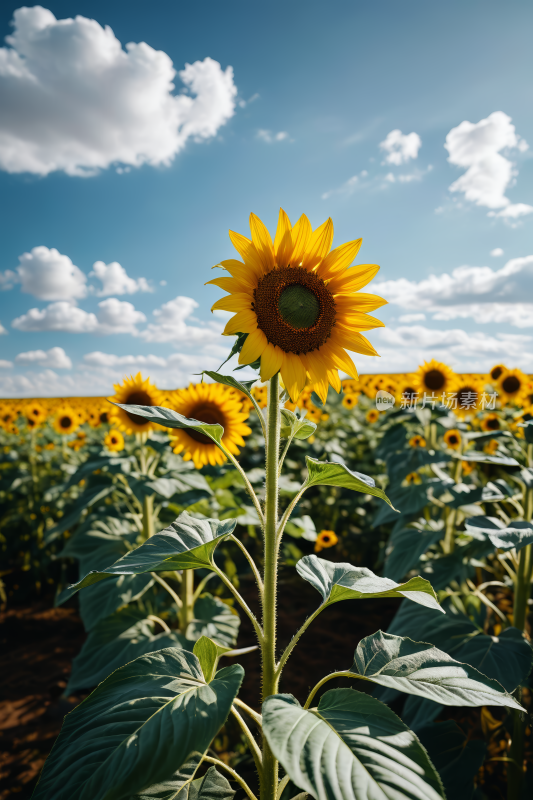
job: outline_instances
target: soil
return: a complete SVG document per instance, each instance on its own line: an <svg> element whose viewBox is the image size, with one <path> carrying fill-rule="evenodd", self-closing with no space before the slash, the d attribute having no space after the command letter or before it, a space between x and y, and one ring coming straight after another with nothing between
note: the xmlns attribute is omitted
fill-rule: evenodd
<svg viewBox="0 0 533 800"><path fill-rule="evenodd" d="M72 659L79 651L86 635L75 607L53 609L51 599L24 606L11 608L0 614L0 647L2 654L0 669L0 800L15 797L25 800L30 798L45 760L61 728L64 715L73 709L89 692L64 699L62 695L67 684ZM386 630L399 603L394 600L346 601L328 608L305 633L287 664L280 690L292 693L303 703L310 689L325 675L332 671L349 668L353 662L354 649L359 640L380 628ZM281 576L280 593L283 597L278 635L281 649L287 644L300 625L319 603L319 595L310 587L301 583L285 582ZM259 710L260 656L257 651L239 657L246 674L240 697L251 706ZM255 636L247 618L241 615L242 621L238 647L256 645ZM240 588L253 608L253 587L244 585ZM366 687L359 681L356 689L364 691Z"/></svg>

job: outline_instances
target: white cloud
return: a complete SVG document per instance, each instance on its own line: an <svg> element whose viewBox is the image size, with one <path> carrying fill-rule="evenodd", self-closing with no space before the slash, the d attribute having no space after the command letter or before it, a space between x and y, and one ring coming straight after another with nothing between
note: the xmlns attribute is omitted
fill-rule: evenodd
<svg viewBox="0 0 533 800"><path fill-rule="evenodd" d="M140 336L149 342L172 342L176 344L185 342L190 346L201 346L209 343L220 344L220 338L223 326L214 321L203 327L188 325L186 321L198 306L197 302L191 298L183 296L179 296L164 304L153 312L156 322L150 323Z"/></svg>
<svg viewBox="0 0 533 800"><path fill-rule="evenodd" d="M285 131L281 131L276 133L266 129L259 129L257 132L257 138L266 143L270 144L287 140L289 138L289 134Z"/></svg>
<svg viewBox="0 0 533 800"><path fill-rule="evenodd" d="M93 367L115 367L120 366L151 367L167 367L167 359L159 356L151 355L146 356L142 355L133 355L119 356L98 351L94 351L85 355L83 359L86 364Z"/></svg>
<svg viewBox="0 0 533 800"><path fill-rule="evenodd" d="M8 46L0 48L0 101L2 108L0 127L0 168L12 173L27 172L44 175L60 169L70 175L87 176L116 163L138 167L143 164L168 165L189 139L198 140L213 137L234 114L237 90L234 84L232 66L223 70L219 63L210 58L187 65L178 74L184 86L184 93L173 95L176 72L168 55L143 43L127 43L125 49L109 27L82 16L57 20L52 12L40 6L18 8L14 13L14 33L6 38Z"/></svg>
<svg viewBox="0 0 533 800"><path fill-rule="evenodd" d="M16 273L8 271L13 276L10 281L11 285L16 281L21 283L22 291L42 300L72 300L83 298L87 295L86 276L71 260L68 256L61 254L57 249L44 246L37 246L19 256L19 265L16 269Z"/></svg>
<svg viewBox="0 0 533 800"><path fill-rule="evenodd" d="M460 266L450 273L434 274L419 282L402 279L381 282L375 286L375 291L389 301L406 309L423 309L437 320L449 320L459 318L473 318L479 323L507 323L517 327L533 327L533 302L528 302L527 298L533 298L533 255L509 260L499 271L487 267Z"/></svg>
<svg viewBox="0 0 533 800"><path fill-rule="evenodd" d="M6 330L2 325L0 322L0 335L7 335L7 331Z"/></svg>
<svg viewBox="0 0 533 800"><path fill-rule="evenodd" d="M9 368L13 367L13 362L7 360L1 359L0 360L0 368Z"/></svg>
<svg viewBox="0 0 533 800"><path fill-rule="evenodd" d="M502 248L496 248L490 251L490 255L493 257L499 257L505 254Z"/></svg>
<svg viewBox="0 0 533 800"><path fill-rule="evenodd" d="M426 319L426 315L423 313L415 313L403 315L399 317L399 321L406 324L419 321L422 321Z"/></svg>
<svg viewBox="0 0 533 800"><path fill-rule="evenodd" d="M129 277L125 269L117 262L112 262L106 265L103 261L98 261L93 264L93 268L89 276L98 278L102 283L102 288L95 293L99 296L119 295L126 294L132 294L139 291L144 292L148 292L153 291L145 278L134 279Z"/></svg>
<svg viewBox="0 0 533 800"><path fill-rule="evenodd" d="M47 367L51 369L72 369L72 362L65 352L63 348L59 347L53 347L47 351L41 350L29 351L18 354L15 359L16 363L28 365L36 364L42 367Z"/></svg>
<svg viewBox="0 0 533 800"><path fill-rule="evenodd" d="M404 135L399 129L395 129L388 134L385 140L380 143L379 147L388 154L385 157L384 163L390 164L398 166L418 157L418 152L422 144L421 138L417 133L413 132Z"/></svg>
<svg viewBox="0 0 533 800"><path fill-rule="evenodd" d="M533 337L519 334L499 334L493 336L480 332L468 332L461 329L437 330L418 325L381 328L371 334L372 342L382 357L366 358L354 355L355 362L361 373L378 371L383 372L412 372L425 360L436 358L449 364L458 372L487 372L494 364L502 361L510 366L516 365L528 372L533 370L533 351L531 344Z"/></svg>
<svg viewBox="0 0 533 800"><path fill-rule="evenodd" d="M513 163L501 153L516 148L520 153L528 149L527 143L517 135L510 117L501 111L497 111L475 124L465 120L449 132L444 146L449 152L448 162L467 169L449 188L450 191L463 193L466 199L478 205L491 209L502 209L498 211L491 211L488 215L514 219L533 212L533 206L522 203L512 204L506 193L517 173Z"/></svg>
<svg viewBox="0 0 533 800"><path fill-rule="evenodd" d="M14 284L19 282L19 277L17 273L13 271L8 269L3 272L0 272L0 290L8 290L13 288Z"/></svg>
<svg viewBox="0 0 533 800"><path fill-rule="evenodd" d="M110 334L128 333L134 335L138 335L137 324L145 322L147 317L141 312L136 310L133 304L113 298L109 298L98 304L99 310L98 314L87 312L65 301L53 303L41 310L35 308L31 309L25 314L13 320L12 325L17 330L34 332L47 331L61 331L69 333L87 333Z"/></svg>

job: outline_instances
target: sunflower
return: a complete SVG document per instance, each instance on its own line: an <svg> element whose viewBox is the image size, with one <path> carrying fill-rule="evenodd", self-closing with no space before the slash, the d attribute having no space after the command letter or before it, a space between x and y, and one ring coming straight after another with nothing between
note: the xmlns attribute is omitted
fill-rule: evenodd
<svg viewBox="0 0 533 800"><path fill-rule="evenodd" d="M75 439L69 442L68 446L77 452L86 444L86 433L82 431L78 431Z"/></svg>
<svg viewBox="0 0 533 800"><path fill-rule="evenodd" d="M462 467L462 472L464 476L466 476L470 474L475 468L475 462L465 461L461 461Z"/></svg>
<svg viewBox="0 0 533 800"><path fill-rule="evenodd" d="M10 405L7 404L0 406L0 424L7 432L14 424L16 419L16 415Z"/></svg>
<svg viewBox="0 0 533 800"><path fill-rule="evenodd" d="M319 552L323 549L328 548L333 546L338 543L338 538L334 531L328 530L322 530L318 535L315 544L314 548L315 552Z"/></svg>
<svg viewBox="0 0 533 800"><path fill-rule="evenodd" d="M427 444L425 439L420 435L413 435L409 441L409 446L416 448L424 448Z"/></svg>
<svg viewBox="0 0 533 800"><path fill-rule="evenodd" d="M507 372L507 367L502 364L497 364L489 371L489 376L492 381L497 381L501 376L503 372Z"/></svg>
<svg viewBox="0 0 533 800"><path fill-rule="evenodd" d="M398 386L397 393L397 400L407 405L413 404L417 397L418 391L415 387L415 375L407 375L399 379L397 385Z"/></svg>
<svg viewBox="0 0 533 800"><path fill-rule="evenodd" d="M87 410L87 421L89 425L93 428L99 427L102 422L101 417L102 410L100 406L90 406Z"/></svg>
<svg viewBox="0 0 533 800"><path fill-rule="evenodd" d="M497 382L498 392L501 398L503 404L511 403L520 405L522 400L526 395L529 383L529 378L519 369L503 371Z"/></svg>
<svg viewBox="0 0 533 800"><path fill-rule="evenodd" d="M456 381L456 376L452 369L444 363L433 360L424 363L413 376L414 383L414 387L418 393L435 393L440 396L452 390Z"/></svg>
<svg viewBox="0 0 533 800"><path fill-rule="evenodd" d="M314 231L304 214L293 227L285 212L281 208L274 244L264 224L254 214L250 215L251 240L230 230L230 239L244 261L230 260L217 264L232 276L209 281L231 294L215 303L211 309L236 312L225 327L224 335L247 334L238 359L241 364L259 363L262 381L268 380L280 371L291 400L295 401L309 379L320 398L325 402L329 384L339 393L341 386L338 369L356 379L357 370L346 350L373 356L378 354L361 332L384 325L367 313L383 305L387 301L373 295L357 293L377 274L379 266L366 264L348 268L360 250L361 239L344 244L330 252L333 238L333 224L330 218Z"/></svg>
<svg viewBox="0 0 533 800"><path fill-rule="evenodd" d="M482 430L487 432L501 429L501 425L499 417L496 413L492 413L483 417L481 422L481 426Z"/></svg>
<svg viewBox="0 0 533 800"><path fill-rule="evenodd" d="M374 424L379 418L380 414L378 410L376 409L370 409L366 414L366 418L365 416L366 421L370 424Z"/></svg>
<svg viewBox="0 0 533 800"><path fill-rule="evenodd" d="M108 399L113 403L120 403L126 405L161 406L163 399L162 393L151 383L149 378L143 379L140 371L135 377L125 378L123 384L114 384L115 395ZM127 433L137 433L148 432L156 427L143 417L128 412L114 405L107 411L107 421L113 426Z"/></svg>
<svg viewBox="0 0 533 800"><path fill-rule="evenodd" d="M359 381L350 379L342 381L342 389L345 394L359 394L360 390Z"/></svg>
<svg viewBox="0 0 533 800"><path fill-rule="evenodd" d="M422 479L418 472L411 472L406 476L405 481L407 485L419 485L422 483Z"/></svg>
<svg viewBox="0 0 533 800"><path fill-rule="evenodd" d="M73 433L79 426L79 420L77 415L73 409L69 406L65 405L58 408L53 425L54 429L60 434L65 435Z"/></svg>
<svg viewBox="0 0 533 800"><path fill-rule="evenodd" d="M459 449L461 445L461 432L457 429L449 429L444 435L443 439L448 448L453 449Z"/></svg>
<svg viewBox="0 0 533 800"><path fill-rule="evenodd" d="M357 406L359 395L358 393L352 393L348 394L345 394L342 400L342 404L344 408L346 408L350 410Z"/></svg>
<svg viewBox="0 0 533 800"><path fill-rule="evenodd" d="M24 406L23 413L27 420L29 427L35 427L43 423L46 419L47 415L46 410L42 404L37 401L33 400Z"/></svg>
<svg viewBox="0 0 533 800"><path fill-rule="evenodd" d="M254 398L258 404L260 408L266 408L268 400L267 396L268 394L268 389L267 385L260 385L252 387L252 394ZM294 408L290 409L294 411Z"/></svg>
<svg viewBox="0 0 533 800"><path fill-rule="evenodd" d="M490 455L492 455L496 453L498 449L499 444L497 439L492 439L487 443L485 444L483 448L484 452Z"/></svg>
<svg viewBox="0 0 533 800"><path fill-rule="evenodd" d="M108 450L115 452L121 452L124 448L124 438L121 432L112 428L107 434L104 439L104 444Z"/></svg>
<svg viewBox="0 0 533 800"><path fill-rule="evenodd" d="M483 383L478 379L471 375L467 376L461 374L457 379L453 390L456 396L457 403L457 407L453 409L456 416L462 419L475 414L481 409L484 389Z"/></svg>
<svg viewBox="0 0 533 800"><path fill-rule="evenodd" d="M245 444L243 437L251 433L251 429L244 423L249 415L249 411L244 411L241 403L230 390L219 384L190 384L188 388L180 391L175 398L173 408L185 417L212 424L219 423L224 429L222 443L227 450L234 455L238 455L239 451L238 447ZM197 470L208 464L214 465L224 463L226 458L220 449L205 435L196 431L181 429L172 429L169 433L172 447L175 453L182 453L185 461L192 459Z"/></svg>

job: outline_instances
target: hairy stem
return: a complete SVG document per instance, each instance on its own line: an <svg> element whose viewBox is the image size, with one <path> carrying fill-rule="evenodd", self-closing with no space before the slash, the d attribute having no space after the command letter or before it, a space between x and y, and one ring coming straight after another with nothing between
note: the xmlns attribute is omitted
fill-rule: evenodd
<svg viewBox="0 0 533 800"><path fill-rule="evenodd" d="M236 537L232 534L228 538L232 540L241 550L245 556L251 568L257 584L260 594L261 600L263 595L263 582L261 578L260 574L254 561L247 549L241 541Z"/></svg>
<svg viewBox="0 0 533 800"><path fill-rule="evenodd" d="M219 447L227 458L231 461L244 480L245 486L256 510L262 525L264 524L264 517L262 509L258 499L248 478L239 463L231 453L220 443Z"/></svg>
<svg viewBox="0 0 533 800"><path fill-rule="evenodd" d="M245 721L241 715L233 705L231 711L238 723L241 729L244 734L250 748L260 780L262 780L262 756L261 751L256 740Z"/></svg>
<svg viewBox="0 0 533 800"><path fill-rule="evenodd" d="M262 646L264 636L263 631L256 618L244 599L240 594L236 588L222 570L215 566L211 567L218 576L234 596L241 607L245 612L251 621L259 641Z"/></svg>
<svg viewBox="0 0 533 800"><path fill-rule="evenodd" d="M182 580L180 593L182 605L179 614L179 625L181 632L185 635L188 626L194 617L194 570L184 570L182 574Z"/></svg>
<svg viewBox="0 0 533 800"><path fill-rule="evenodd" d="M321 605L302 625L291 640L285 649L281 657L277 667L277 674L278 680L285 665L292 651L305 631L314 620L325 607L324 605Z"/></svg>
<svg viewBox="0 0 533 800"><path fill-rule="evenodd" d="M278 692L278 676L276 668L276 631L277 597L278 542L277 531L279 490L278 485L278 459L280 444L280 423L279 378L277 373L269 382L266 447L266 488L264 542L264 557L263 630L264 636L262 644L262 700ZM278 781L278 763L271 751L266 738L263 736L263 780L261 784L261 800L276 800Z"/></svg>

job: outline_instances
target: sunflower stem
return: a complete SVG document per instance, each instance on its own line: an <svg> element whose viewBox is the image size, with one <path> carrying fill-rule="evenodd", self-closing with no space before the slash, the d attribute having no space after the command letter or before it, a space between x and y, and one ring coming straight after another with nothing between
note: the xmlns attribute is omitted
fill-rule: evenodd
<svg viewBox="0 0 533 800"><path fill-rule="evenodd" d="M155 534L155 529L153 507L153 495L145 495L143 499L143 511L142 515L143 523L143 535L145 540L149 538Z"/></svg>
<svg viewBox="0 0 533 800"><path fill-rule="evenodd" d="M268 395L266 451L266 488L264 546L263 641L261 646L262 654L262 701L278 692L278 675L276 669L276 636L278 545L277 527L279 490L278 485L278 458L280 446L280 422L279 377L277 373L269 382ZM261 783L261 800L275 800L278 786L278 763L270 749L266 737L263 737L263 779Z"/></svg>
<svg viewBox="0 0 533 800"><path fill-rule="evenodd" d="M181 595L181 607L179 613L179 624L180 630L184 636L188 626L194 618L194 570L191 569L182 571L182 580L180 593Z"/></svg>

